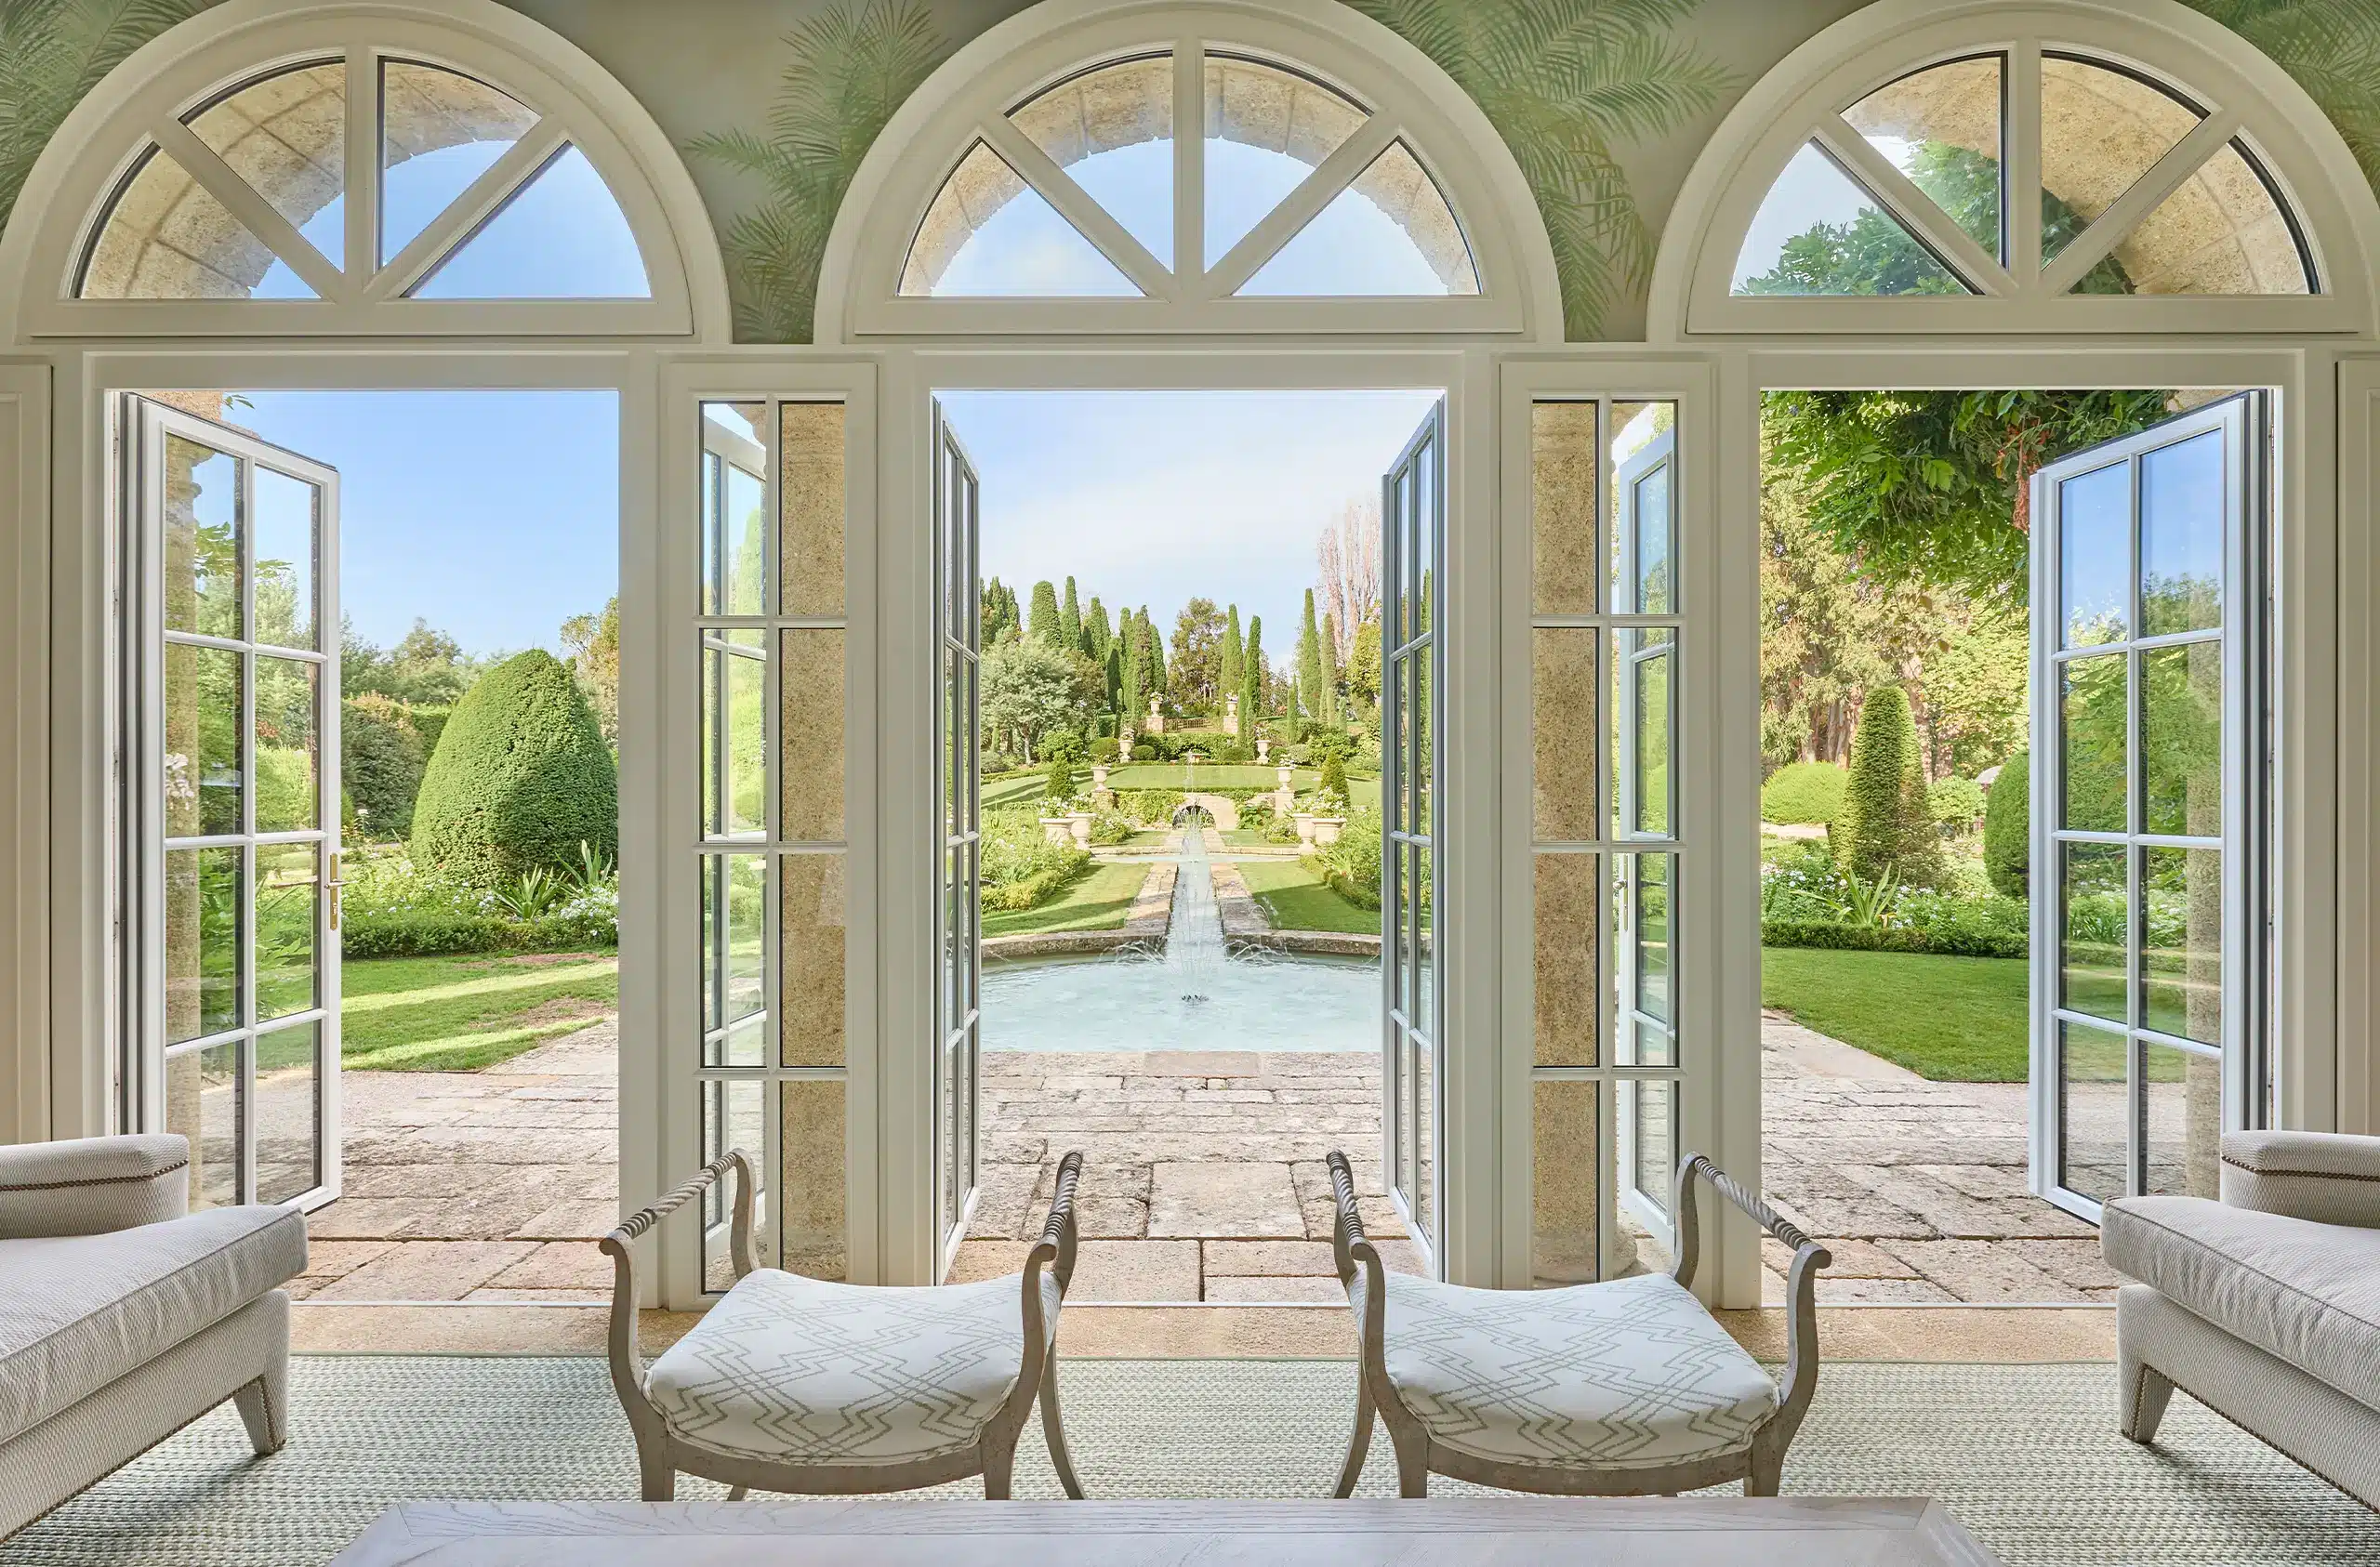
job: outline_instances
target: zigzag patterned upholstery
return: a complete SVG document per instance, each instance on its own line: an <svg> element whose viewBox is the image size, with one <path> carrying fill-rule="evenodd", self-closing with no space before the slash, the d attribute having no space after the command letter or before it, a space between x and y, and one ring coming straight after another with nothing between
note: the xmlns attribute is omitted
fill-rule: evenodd
<svg viewBox="0 0 2380 1567"><path fill-rule="evenodd" d="M652 1363L643 1389L675 1438L738 1457L791 1464L874 1466L942 1456L972 1449L1017 1382L1024 1360L1017 1275L970 1284L924 1287L853 1286L766 1269L746 1274L687 1335ZM1040 1278L1045 1319L1054 1329L1061 1289L1055 1277Z"/></svg>
<svg viewBox="0 0 2380 1567"><path fill-rule="evenodd" d="M1556 1289L1507 1291L1468 1288L1395 1272L1386 1276L1385 1365L1398 1397L1435 1442L1497 1463L1604 1468L1654 1468L1744 1450L1778 1407L1778 1385L1686 1289L1665 1273Z"/></svg>

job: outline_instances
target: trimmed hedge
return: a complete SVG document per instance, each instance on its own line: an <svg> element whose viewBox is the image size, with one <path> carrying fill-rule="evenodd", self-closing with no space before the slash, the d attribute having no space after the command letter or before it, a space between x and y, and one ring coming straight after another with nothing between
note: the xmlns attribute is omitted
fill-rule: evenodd
<svg viewBox="0 0 2380 1567"><path fill-rule="evenodd" d="M1847 778L1845 769L1832 762L1795 762L1781 768L1765 783L1760 793L1762 820L1782 825L1831 825L1838 819L1843 808Z"/></svg>
<svg viewBox="0 0 2380 1567"><path fill-rule="evenodd" d="M1911 926L1856 927L1834 922L1763 920L1762 932L1763 946L1918 953L1982 957L2020 959L2029 955L2029 940L2024 933L1955 927L1935 931Z"/></svg>
<svg viewBox="0 0 2380 1567"><path fill-rule="evenodd" d="M505 662L479 680L457 704L430 760L416 803L410 855L416 864L473 887L507 887L536 866L568 869L578 864L582 844L590 845L608 863L617 858L617 789L615 766L594 713L567 666L543 650L531 650Z"/></svg>
<svg viewBox="0 0 2380 1567"><path fill-rule="evenodd" d="M1983 861L1992 885L2003 896L2022 898L2029 895L2030 820L2029 752L2020 750L2006 761L1987 795L1983 832Z"/></svg>
<svg viewBox="0 0 2380 1567"><path fill-rule="evenodd" d="M343 786L365 836L378 841L397 841L410 834L416 800L432 745L405 706L382 693L365 692L342 702L340 762ZM447 710L439 709L438 728L443 728Z"/></svg>

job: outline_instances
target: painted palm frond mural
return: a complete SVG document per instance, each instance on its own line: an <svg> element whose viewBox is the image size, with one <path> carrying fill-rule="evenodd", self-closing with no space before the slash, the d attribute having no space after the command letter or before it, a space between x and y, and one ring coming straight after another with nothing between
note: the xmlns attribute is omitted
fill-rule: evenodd
<svg viewBox="0 0 2380 1567"><path fill-rule="evenodd" d="M1616 148L1670 131L1723 101L1737 86L1729 72L1700 54L1682 32L1703 0L1350 0L1350 4L1407 38L1449 73L1481 107L1506 142L1535 193L1550 234L1562 285L1567 335L1575 340L1598 337L1614 302L1635 290L1649 270L1655 240L1636 204Z"/></svg>
<svg viewBox="0 0 2380 1567"><path fill-rule="evenodd" d="M2194 9L2236 33L2280 65L2316 100L2349 146L2368 179L2380 190L2380 5L2373 0L2185 0Z"/></svg>
<svg viewBox="0 0 2380 1567"><path fill-rule="evenodd" d="M707 135L689 143L689 153L755 177L767 192L762 202L728 220L721 231L734 298L737 336L745 340L802 343L812 339L817 272L838 207L869 146L902 102L946 56L949 48L932 17L917 0L865 0L832 7L799 26L785 41L791 53L763 134L739 129Z"/></svg>
<svg viewBox="0 0 2380 1567"><path fill-rule="evenodd" d="M0 0L0 216L10 210L33 163L68 112L120 61L150 39L209 5L212 0Z"/></svg>

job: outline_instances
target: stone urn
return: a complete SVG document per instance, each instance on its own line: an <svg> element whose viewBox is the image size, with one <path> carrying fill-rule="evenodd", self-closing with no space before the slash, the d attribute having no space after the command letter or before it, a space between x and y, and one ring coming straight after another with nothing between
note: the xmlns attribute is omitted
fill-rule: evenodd
<svg viewBox="0 0 2380 1567"><path fill-rule="evenodd" d="M1345 824L1345 818L1334 816L1304 815L1301 817L1302 832L1305 823L1310 822L1313 843L1318 848L1328 848L1338 842Z"/></svg>
<svg viewBox="0 0 2380 1567"><path fill-rule="evenodd" d="M1038 820L1044 832L1046 840L1053 846L1067 847L1073 843L1072 820L1070 816L1062 815L1053 817L1042 817Z"/></svg>
<svg viewBox="0 0 2380 1567"><path fill-rule="evenodd" d="M1062 819L1068 827L1068 838L1074 846L1087 849L1091 847L1093 813L1084 810L1076 810Z"/></svg>
<svg viewBox="0 0 2380 1567"><path fill-rule="evenodd" d="M1292 784L1293 769L1289 763L1276 765L1276 784L1275 810L1276 815L1286 818L1294 812L1295 794Z"/></svg>
<svg viewBox="0 0 2380 1567"><path fill-rule="evenodd" d="M1316 819L1312 812L1297 811L1292 817L1301 845L1304 847L1311 847L1316 843Z"/></svg>
<svg viewBox="0 0 2380 1567"><path fill-rule="evenodd" d="M1270 744L1269 737L1261 734L1257 737L1255 746L1257 760L1261 766L1269 759Z"/></svg>
<svg viewBox="0 0 2380 1567"><path fill-rule="evenodd" d="M1107 783L1109 769L1105 764L1093 764L1091 768L1092 783L1092 799L1095 809L1103 810L1112 810L1115 807L1115 796Z"/></svg>

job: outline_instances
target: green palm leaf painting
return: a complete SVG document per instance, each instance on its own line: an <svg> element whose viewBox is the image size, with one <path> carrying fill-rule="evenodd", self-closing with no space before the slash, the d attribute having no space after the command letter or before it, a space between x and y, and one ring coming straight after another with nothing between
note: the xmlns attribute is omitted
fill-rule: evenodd
<svg viewBox="0 0 2380 1567"><path fill-rule="evenodd" d="M10 210L36 158L69 112L121 60L150 39L207 6L212 0L0 0L0 216Z"/></svg>
<svg viewBox="0 0 2380 1567"><path fill-rule="evenodd" d="M937 25L918 0L862 0L837 6L801 24L785 40L791 52L764 134L740 129L703 136L689 143L689 153L754 176L767 191L763 202L728 220L721 232L735 303L737 337L747 341L806 342L813 336L817 275L826 240L841 199L868 148L893 112L949 51Z"/></svg>
<svg viewBox="0 0 2380 1567"><path fill-rule="evenodd" d="M2281 66L2311 96L2342 135L2370 181L2380 190L2380 7L2372 0L2186 0L2193 8L2237 33Z"/></svg>

